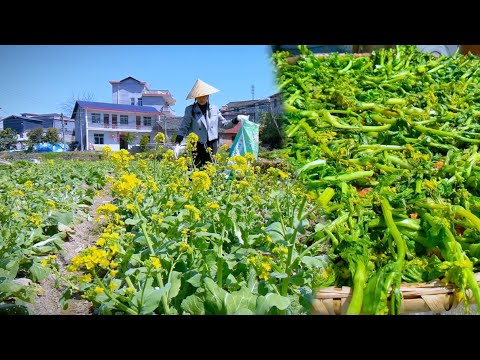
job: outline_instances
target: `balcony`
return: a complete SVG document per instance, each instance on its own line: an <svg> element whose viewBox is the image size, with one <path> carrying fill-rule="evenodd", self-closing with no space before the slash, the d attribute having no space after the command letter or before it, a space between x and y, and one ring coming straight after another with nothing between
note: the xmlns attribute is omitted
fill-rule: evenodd
<svg viewBox="0 0 480 360"><path fill-rule="evenodd" d="M161 95L171 97L171 93L167 90L145 90L144 89L143 94L148 95Z"/></svg>
<svg viewBox="0 0 480 360"><path fill-rule="evenodd" d="M140 124L142 125L132 124L116 124L96 123L92 123L90 120L88 123L88 128L94 130L105 130L124 131L151 132L154 126L150 125L146 125Z"/></svg>

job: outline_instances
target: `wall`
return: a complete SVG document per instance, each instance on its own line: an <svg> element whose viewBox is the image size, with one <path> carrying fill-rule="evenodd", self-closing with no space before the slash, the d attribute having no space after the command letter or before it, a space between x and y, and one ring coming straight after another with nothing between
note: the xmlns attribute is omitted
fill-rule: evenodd
<svg viewBox="0 0 480 360"><path fill-rule="evenodd" d="M117 104L122 104L131 105L131 97L135 98L135 105L138 105L138 98L141 98L144 89L144 85L141 85L133 79L129 79L119 84L112 84L112 103Z"/></svg>

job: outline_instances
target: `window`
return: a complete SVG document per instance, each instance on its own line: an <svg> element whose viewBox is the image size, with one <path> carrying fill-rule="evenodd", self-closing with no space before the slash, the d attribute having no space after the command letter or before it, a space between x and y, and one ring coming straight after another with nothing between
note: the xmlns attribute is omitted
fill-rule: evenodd
<svg viewBox="0 0 480 360"><path fill-rule="evenodd" d="M95 134L94 132L94 144L104 144L104 134Z"/></svg>
<svg viewBox="0 0 480 360"><path fill-rule="evenodd" d="M138 104L136 105L141 106L142 106L143 102L142 103L142 98L139 98L138 100Z"/></svg>
<svg viewBox="0 0 480 360"><path fill-rule="evenodd" d="M104 114L104 127L108 127L109 123L109 114Z"/></svg>
<svg viewBox="0 0 480 360"><path fill-rule="evenodd" d="M91 117L92 121L92 123L100 123L100 121L101 117L99 113L92 113Z"/></svg>
<svg viewBox="0 0 480 360"><path fill-rule="evenodd" d="M131 105L135 105L135 98L131 98Z"/></svg>
<svg viewBox="0 0 480 360"><path fill-rule="evenodd" d="M143 125L146 126L152 126L152 122L151 117L144 116L143 119Z"/></svg>
<svg viewBox="0 0 480 360"><path fill-rule="evenodd" d="M128 115L120 115L120 124L124 125L128 125Z"/></svg>

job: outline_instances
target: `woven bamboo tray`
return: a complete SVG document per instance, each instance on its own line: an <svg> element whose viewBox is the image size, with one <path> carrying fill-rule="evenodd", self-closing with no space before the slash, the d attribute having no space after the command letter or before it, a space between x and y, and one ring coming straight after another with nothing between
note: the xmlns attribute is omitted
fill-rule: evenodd
<svg viewBox="0 0 480 360"><path fill-rule="evenodd" d="M443 285L439 280L435 280L428 283L402 283L400 289L403 296L400 312L402 314L407 314L423 312L441 313L455 308L464 302L458 302L455 295L458 289L455 285ZM312 304L313 308L312 313L316 315L344 315L350 302L353 288L347 287L338 288L334 287L328 287L318 290ZM466 290L467 300L471 304L475 302L471 290ZM480 284L480 273L475 273L475 279Z"/></svg>

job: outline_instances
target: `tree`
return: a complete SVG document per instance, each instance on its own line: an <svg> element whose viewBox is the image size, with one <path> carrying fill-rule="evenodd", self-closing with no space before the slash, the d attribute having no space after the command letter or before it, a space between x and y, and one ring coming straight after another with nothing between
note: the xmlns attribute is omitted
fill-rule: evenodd
<svg viewBox="0 0 480 360"><path fill-rule="evenodd" d="M0 151L11 150L17 142L17 135L16 131L10 128L6 128L6 129L0 131Z"/></svg>
<svg viewBox="0 0 480 360"><path fill-rule="evenodd" d="M44 142L43 128L35 128L28 131L27 134L28 139L27 139L26 143L28 147L28 148L32 148L35 145Z"/></svg>
<svg viewBox="0 0 480 360"><path fill-rule="evenodd" d="M275 149L282 148L285 141L282 117L276 116L269 112L266 112L263 116L260 122L259 139L263 146L266 147Z"/></svg>
<svg viewBox="0 0 480 360"><path fill-rule="evenodd" d="M129 132L124 135L124 139L127 144L127 145L132 143L137 137L137 134Z"/></svg>
<svg viewBox="0 0 480 360"><path fill-rule="evenodd" d="M44 137L45 142L53 144L57 144L59 142L59 138L58 129L56 128L48 128Z"/></svg>
<svg viewBox="0 0 480 360"><path fill-rule="evenodd" d="M73 92L70 98L68 100L61 104L61 108L64 114L67 114L68 117L71 117L76 101L95 101L95 97L93 93L84 91L81 95L78 92L76 96Z"/></svg>
<svg viewBox="0 0 480 360"><path fill-rule="evenodd" d="M147 147L148 144L150 140L148 135L143 135L140 140L140 150L142 151L146 151Z"/></svg>

